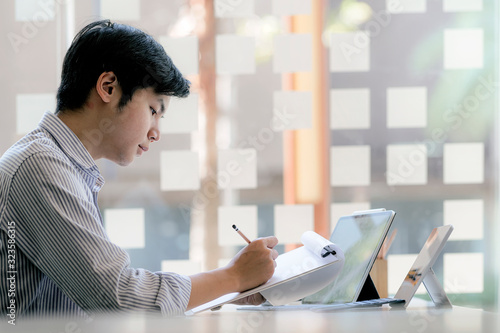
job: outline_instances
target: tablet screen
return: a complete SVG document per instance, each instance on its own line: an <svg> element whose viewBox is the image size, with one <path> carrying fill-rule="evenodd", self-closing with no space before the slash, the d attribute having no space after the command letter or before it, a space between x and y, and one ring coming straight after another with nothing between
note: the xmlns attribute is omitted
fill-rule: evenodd
<svg viewBox="0 0 500 333"><path fill-rule="evenodd" d="M346 303L356 301L367 277L394 218L396 212L390 211L380 211L366 214L345 216L340 218L330 238L331 241L339 246L343 251L345 256L344 267L335 281L330 285L318 292L303 299L303 303L318 303L322 304L335 303Z"/></svg>

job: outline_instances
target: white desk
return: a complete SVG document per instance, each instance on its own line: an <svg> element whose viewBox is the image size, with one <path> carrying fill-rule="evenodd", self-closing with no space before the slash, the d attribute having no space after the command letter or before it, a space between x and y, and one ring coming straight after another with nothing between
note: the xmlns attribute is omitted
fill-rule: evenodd
<svg viewBox="0 0 500 333"><path fill-rule="evenodd" d="M381 309L367 309L330 313L317 313L305 311L261 312L238 311L232 306L227 306L224 310L217 312L206 312L190 317L164 318L148 315L130 315L96 318L91 323L87 323L68 320L18 321L15 327L7 324L4 317L0 325L0 332L74 333L87 332L131 333L154 332L191 332L196 333L235 332L239 333L296 332L347 332L351 333L364 332L405 333L440 332L465 332L469 333L484 332L500 333L500 315L473 309L457 307L447 310L440 310L431 308L423 309L396 310L387 308Z"/></svg>

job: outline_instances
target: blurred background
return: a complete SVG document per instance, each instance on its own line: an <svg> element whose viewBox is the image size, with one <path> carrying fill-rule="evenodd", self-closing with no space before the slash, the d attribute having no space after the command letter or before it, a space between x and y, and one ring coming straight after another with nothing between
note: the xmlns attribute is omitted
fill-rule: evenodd
<svg viewBox="0 0 500 333"><path fill-rule="evenodd" d="M125 169L105 160L97 161L106 183L99 195L99 203L110 238L129 251L133 266L189 274L225 265L245 244L230 227L235 223L251 238L275 234L280 241L280 253L298 246L302 232L313 229L328 238L339 217L360 210L383 207L398 212L392 229L398 231L387 256L389 294L394 294L434 226L453 224L455 229L434 269L453 304L496 310L498 303L498 175L498 1L470 0L270 0L7 0L1 2L0 98L3 104L0 125L0 154L36 126L45 111L53 112L63 57L75 34L87 23L103 18L132 25L154 36L193 85L189 98L173 100L162 124L162 138L150 151Z"/></svg>

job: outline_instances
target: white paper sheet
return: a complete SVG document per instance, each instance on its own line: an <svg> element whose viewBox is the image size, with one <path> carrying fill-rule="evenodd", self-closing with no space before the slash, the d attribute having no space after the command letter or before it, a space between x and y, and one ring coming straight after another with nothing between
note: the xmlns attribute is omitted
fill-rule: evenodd
<svg viewBox="0 0 500 333"><path fill-rule="evenodd" d="M316 270L327 263L333 263L337 261L338 257L330 255L324 258L312 253L308 247L304 246L280 255L276 260L277 265L274 276L265 284L275 284L277 285L260 292L266 299L270 303L275 306L284 305L302 298L320 290L333 281L330 277L336 277L340 271L339 265L334 265L324 268L319 271ZM342 266L343 264L343 253L339 247L327 241L342 258ZM314 250L318 247L314 245ZM285 282L279 283L281 281Z"/></svg>

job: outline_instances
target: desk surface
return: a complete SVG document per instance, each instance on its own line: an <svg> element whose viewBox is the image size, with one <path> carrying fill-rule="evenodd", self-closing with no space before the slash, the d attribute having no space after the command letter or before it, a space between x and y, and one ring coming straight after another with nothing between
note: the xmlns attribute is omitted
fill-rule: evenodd
<svg viewBox="0 0 500 333"><path fill-rule="evenodd" d="M189 317L163 318L147 315L132 315L96 318L89 323L67 320L61 320L27 321L17 322L15 327L6 324L5 317L0 325L0 332L35 332L44 333L65 332L69 333L96 332L124 333L129 332L139 333L146 332L194 332L199 333L232 332L250 333L283 332L382 332L386 333L459 332L500 332L500 318L498 314L478 310L456 307L447 310L441 309L421 309L399 310L385 308L381 309L367 309L329 313L317 313L309 311L291 311L269 312L238 311L230 305L228 309L218 312L208 312Z"/></svg>

